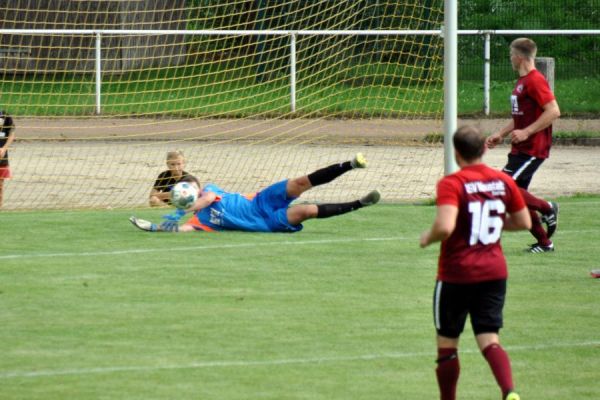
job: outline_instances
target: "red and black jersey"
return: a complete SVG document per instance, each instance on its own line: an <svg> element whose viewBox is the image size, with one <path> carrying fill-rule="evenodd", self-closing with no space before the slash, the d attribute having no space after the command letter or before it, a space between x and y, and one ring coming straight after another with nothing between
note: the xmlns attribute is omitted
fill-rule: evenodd
<svg viewBox="0 0 600 400"><path fill-rule="evenodd" d="M6 113L0 110L0 119L3 119L3 123L0 127L0 147L3 147L6 143L14 128L14 124L13 120L11 116L6 115ZM9 167L8 150L4 156L0 158L0 167Z"/></svg>
<svg viewBox="0 0 600 400"><path fill-rule="evenodd" d="M535 122L543 112L543 106L556 98L550 88L545 78L539 71L534 69L526 75L520 78L517 82L511 96L511 110L514 123L514 129L523 129ZM532 135L525 141L512 145L511 154L523 153L542 159L548 158L552 141L552 125Z"/></svg>
<svg viewBox="0 0 600 400"><path fill-rule="evenodd" d="M455 173L442 178L437 185L437 205L453 205L459 209L455 228L451 236L442 242L438 266L437 280L454 283L473 283L507 278L507 268L500 241L506 214L521 210L526 206L521 194L512 177L482 164L468 166Z"/></svg>

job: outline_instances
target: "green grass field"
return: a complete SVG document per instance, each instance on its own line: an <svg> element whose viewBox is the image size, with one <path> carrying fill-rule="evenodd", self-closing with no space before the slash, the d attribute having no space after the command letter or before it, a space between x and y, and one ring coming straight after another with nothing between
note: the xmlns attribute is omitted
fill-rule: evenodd
<svg viewBox="0 0 600 400"><path fill-rule="evenodd" d="M304 231L296 234L231 233L174 235L142 233L128 223L129 210L103 211L2 213L0 227L1 244L0 267L0 399L404 399L436 399L437 389L434 372L435 348L431 301L438 247L418 248L419 233L430 225L435 209L428 205L383 205L333 219L306 222ZM600 281L589 277L589 269L600 268L598 257L600 197L561 198L561 217L554 254L530 255L522 251L531 241L528 232L505 233L503 242L511 273L502 339L512 358L515 380L523 399L596 399L600 398L598 375L600 371ZM488 366L477 350L469 327L462 340L460 399L495 400L501 398ZM139 217L158 218L164 210L135 210Z"/></svg>

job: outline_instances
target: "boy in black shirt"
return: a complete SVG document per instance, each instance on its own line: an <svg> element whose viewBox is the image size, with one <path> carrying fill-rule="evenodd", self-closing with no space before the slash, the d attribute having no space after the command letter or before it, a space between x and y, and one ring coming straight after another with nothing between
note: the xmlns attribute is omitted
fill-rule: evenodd
<svg viewBox="0 0 600 400"><path fill-rule="evenodd" d="M189 174L188 172L184 171L185 163L183 152L179 151L171 151L167 153L166 162L168 169L160 173L155 182L149 196L149 203L152 207L170 204L170 192L173 186Z"/></svg>

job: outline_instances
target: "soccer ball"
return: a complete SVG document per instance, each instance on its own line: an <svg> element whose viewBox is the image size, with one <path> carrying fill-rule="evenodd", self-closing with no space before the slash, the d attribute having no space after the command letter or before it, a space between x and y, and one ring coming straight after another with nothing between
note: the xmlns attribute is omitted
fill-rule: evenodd
<svg viewBox="0 0 600 400"><path fill-rule="evenodd" d="M181 209L187 209L191 207L196 201L198 197L198 191L194 185L188 182L180 182L173 186L170 192L170 196L171 204L175 207Z"/></svg>

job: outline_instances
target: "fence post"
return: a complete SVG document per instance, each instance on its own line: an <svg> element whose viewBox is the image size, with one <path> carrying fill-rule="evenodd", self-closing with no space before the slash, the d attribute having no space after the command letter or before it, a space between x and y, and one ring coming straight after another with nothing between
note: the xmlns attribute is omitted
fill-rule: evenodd
<svg viewBox="0 0 600 400"><path fill-rule="evenodd" d="M544 75L552 91L554 92L555 59L551 57L539 57L535 59L535 65L538 70Z"/></svg>
<svg viewBox="0 0 600 400"><path fill-rule="evenodd" d="M96 112L97 116L101 114L101 33L96 33L95 50L95 70L96 74L95 78L96 88L95 94Z"/></svg>
<svg viewBox="0 0 600 400"><path fill-rule="evenodd" d="M296 112L296 41L297 33L291 33L290 40L290 98L291 112Z"/></svg>
<svg viewBox="0 0 600 400"><path fill-rule="evenodd" d="M484 36L484 98L484 113L487 117L490 112L490 33L486 32Z"/></svg>

